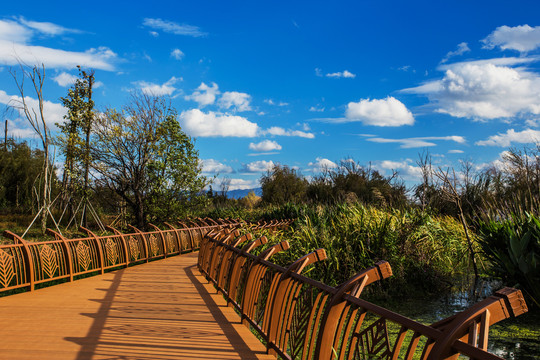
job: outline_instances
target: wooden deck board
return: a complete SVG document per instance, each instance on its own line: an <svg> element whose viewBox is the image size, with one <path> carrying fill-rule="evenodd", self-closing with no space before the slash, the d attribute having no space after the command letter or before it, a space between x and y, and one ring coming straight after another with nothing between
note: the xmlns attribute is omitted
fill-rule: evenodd
<svg viewBox="0 0 540 360"><path fill-rule="evenodd" d="M265 348L247 328L240 324L239 318L198 272L196 268L197 253L190 253L93 277L21 294L0 298L0 353L2 359L123 359L276 359L266 354Z"/></svg>

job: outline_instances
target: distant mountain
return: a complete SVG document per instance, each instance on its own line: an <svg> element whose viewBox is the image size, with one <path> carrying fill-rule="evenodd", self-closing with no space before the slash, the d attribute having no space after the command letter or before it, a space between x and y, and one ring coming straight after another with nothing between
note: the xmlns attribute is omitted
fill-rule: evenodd
<svg viewBox="0 0 540 360"><path fill-rule="evenodd" d="M262 189L260 188L255 188L251 189L231 190L227 192L227 196L228 198L239 199L244 197L248 195L249 192L253 191L258 196L262 196Z"/></svg>

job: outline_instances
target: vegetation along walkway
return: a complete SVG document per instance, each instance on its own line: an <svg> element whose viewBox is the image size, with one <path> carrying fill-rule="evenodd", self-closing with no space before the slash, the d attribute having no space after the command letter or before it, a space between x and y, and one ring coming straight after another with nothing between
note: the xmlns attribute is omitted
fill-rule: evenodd
<svg viewBox="0 0 540 360"><path fill-rule="evenodd" d="M0 353L2 359L183 359L276 359L266 353L266 348L241 322L236 314L196 270L197 252L119 270L93 277L38 290L0 298L0 314L2 321L0 328Z"/></svg>

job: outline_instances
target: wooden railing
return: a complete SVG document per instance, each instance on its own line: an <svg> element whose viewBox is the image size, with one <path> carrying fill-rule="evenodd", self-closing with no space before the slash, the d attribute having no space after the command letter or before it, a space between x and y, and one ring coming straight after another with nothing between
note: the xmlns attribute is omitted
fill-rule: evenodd
<svg viewBox="0 0 540 360"><path fill-rule="evenodd" d="M302 270L308 265L327 258L324 249L319 249L299 259L286 269L267 260L275 254L288 249L290 245L285 241L266 249L255 256L252 251L268 242L265 236L254 240L252 235L232 229L215 229L207 234L201 242L198 261L199 269L223 294L230 305L235 307L241 316L243 323L258 333L266 345L269 353L286 359L455 359L461 354L473 359L502 359L486 351L490 325L507 318L517 316L528 310L520 290L508 288L503 289L466 310L429 326L419 323L401 315L364 300L360 296L364 288L375 281L382 280L392 275L390 265L384 261L361 272L340 286L332 287L301 275Z"/></svg>
<svg viewBox="0 0 540 360"><path fill-rule="evenodd" d="M210 219L198 219L193 221L181 222L174 224L165 223L167 230L162 230L154 225L150 225L155 231L143 232L131 226L132 233L125 234L113 228L108 228L112 235L98 236L86 228L80 228L87 236L83 238L67 239L57 232L49 229L46 231L54 238L48 241L36 242L27 241L9 231L5 231L3 235L12 240L14 244L0 245L0 294L18 288L27 288L32 291L36 285L57 280L68 279L72 281L77 276L92 273L101 274L108 269L122 267L196 250L207 232L224 227L238 226L245 223L239 220L223 219L216 221Z"/></svg>

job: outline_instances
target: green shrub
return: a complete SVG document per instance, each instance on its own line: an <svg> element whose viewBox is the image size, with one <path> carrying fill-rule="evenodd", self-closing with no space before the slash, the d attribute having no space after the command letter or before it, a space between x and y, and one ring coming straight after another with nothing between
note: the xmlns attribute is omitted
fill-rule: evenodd
<svg viewBox="0 0 540 360"><path fill-rule="evenodd" d="M540 220L536 216L529 214L511 215L507 220L498 221L492 219L481 222L479 226L480 243L486 256L490 261L493 271L504 279L508 284L522 289L536 305L540 307Z"/></svg>

